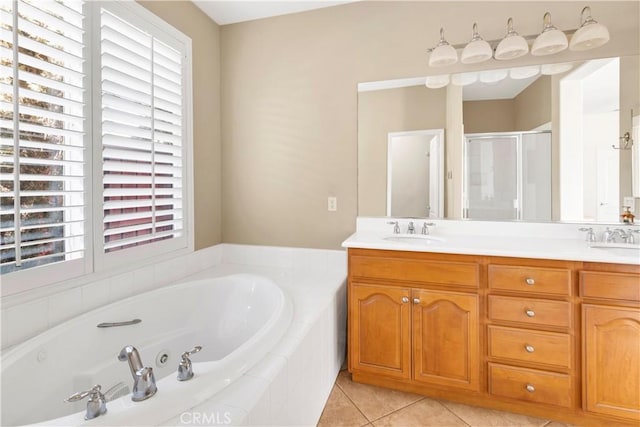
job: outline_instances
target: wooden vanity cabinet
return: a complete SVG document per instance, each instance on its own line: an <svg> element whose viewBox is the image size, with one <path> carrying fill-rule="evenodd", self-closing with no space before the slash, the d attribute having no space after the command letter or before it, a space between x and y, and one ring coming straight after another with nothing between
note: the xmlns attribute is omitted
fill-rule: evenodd
<svg viewBox="0 0 640 427"><path fill-rule="evenodd" d="M591 413L615 416L640 425L640 275L637 268L629 267L611 271L584 270L580 272L580 291L582 299L581 313L582 317L583 391L583 409ZM602 265L586 265L587 268L602 268Z"/></svg>
<svg viewBox="0 0 640 427"><path fill-rule="evenodd" d="M372 384L470 404L570 422L579 425L601 425L607 423L640 425L640 266L549 260L359 249L350 248L348 286L348 363L354 381Z"/></svg>
<svg viewBox="0 0 640 427"><path fill-rule="evenodd" d="M479 390L479 368L480 364L479 331L478 266L459 257L442 257L435 259L418 254L407 254L400 256L395 252L350 250L349 311L349 361L351 371L358 374L377 374L390 378L414 383L474 390Z"/></svg>

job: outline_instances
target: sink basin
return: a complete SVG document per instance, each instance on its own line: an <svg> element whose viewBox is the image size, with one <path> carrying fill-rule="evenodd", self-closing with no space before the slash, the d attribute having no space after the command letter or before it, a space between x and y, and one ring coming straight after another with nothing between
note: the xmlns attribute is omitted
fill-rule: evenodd
<svg viewBox="0 0 640 427"><path fill-rule="evenodd" d="M395 234L384 237L383 236L383 240L393 242L397 242L415 244L419 245L439 243L444 242L444 239L436 237L430 235L414 234Z"/></svg>
<svg viewBox="0 0 640 427"><path fill-rule="evenodd" d="M640 257L640 244L613 243L594 243L589 245L591 249L603 250L609 253L614 254L619 256L632 257Z"/></svg>

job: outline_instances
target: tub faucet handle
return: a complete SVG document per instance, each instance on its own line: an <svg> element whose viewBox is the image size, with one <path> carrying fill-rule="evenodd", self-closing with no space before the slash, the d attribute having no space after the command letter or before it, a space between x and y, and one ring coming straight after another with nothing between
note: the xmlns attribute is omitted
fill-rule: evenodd
<svg viewBox="0 0 640 427"><path fill-rule="evenodd" d="M194 375L192 367L192 363L190 359L190 356L202 350L202 346L197 346L192 349L186 352L182 353L181 358L178 369L178 375L177 377L178 381L186 381L191 379Z"/></svg>
<svg viewBox="0 0 640 427"><path fill-rule="evenodd" d="M101 385L95 385L92 389L80 392L76 392L64 400L65 402L70 403L76 402L81 400L88 396L89 398L86 409L85 420L89 420L105 414L107 412L106 403L106 399L103 393L101 393Z"/></svg>

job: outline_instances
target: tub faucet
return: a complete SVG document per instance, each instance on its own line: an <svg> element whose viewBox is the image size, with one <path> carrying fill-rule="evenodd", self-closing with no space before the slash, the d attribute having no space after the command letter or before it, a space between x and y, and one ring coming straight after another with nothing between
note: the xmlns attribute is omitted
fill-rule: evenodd
<svg viewBox="0 0 640 427"><path fill-rule="evenodd" d="M138 352L136 348L130 345L128 345L122 349L118 357L119 361L128 361L134 382L131 400L135 402L145 400L151 397L157 392L157 388L152 367L144 367L142 363Z"/></svg>
<svg viewBox="0 0 640 427"><path fill-rule="evenodd" d="M181 357L181 361L178 368L178 375L177 377L178 381L186 381L191 379L194 375L191 361L190 356L202 350L202 346L197 346L192 349L186 352L182 353Z"/></svg>
<svg viewBox="0 0 640 427"><path fill-rule="evenodd" d="M107 411L105 395L101 391L101 385L95 385L92 389L75 393L63 400L69 403L76 402L83 399L88 396L89 400L86 407L85 420L89 420L105 414Z"/></svg>

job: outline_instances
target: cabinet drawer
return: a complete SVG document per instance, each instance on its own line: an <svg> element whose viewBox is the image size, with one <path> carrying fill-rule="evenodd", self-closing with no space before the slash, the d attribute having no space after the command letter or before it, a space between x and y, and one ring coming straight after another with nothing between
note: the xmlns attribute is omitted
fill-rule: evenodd
<svg viewBox="0 0 640 427"><path fill-rule="evenodd" d="M424 260L357 256L351 256L349 268L351 276L390 280L434 283L473 287L477 288L479 281L479 265L472 263Z"/></svg>
<svg viewBox="0 0 640 427"><path fill-rule="evenodd" d="M489 363L489 392L496 396L511 398L524 401L548 404L570 408L572 403L571 381L569 375L523 368L519 368Z"/></svg>
<svg viewBox="0 0 640 427"><path fill-rule="evenodd" d="M586 297L628 301L640 302L640 278L639 274L623 273L593 272L583 270L580 274L580 288L581 296Z"/></svg>
<svg viewBox="0 0 640 427"><path fill-rule="evenodd" d="M510 290L515 291L561 295L569 295L571 291L571 270L567 269L553 268L543 268L522 266L488 265L488 273L489 287L493 289Z"/></svg>
<svg viewBox="0 0 640 427"><path fill-rule="evenodd" d="M493 326L488 327L488 349L490 357L499 358L523 362L530 362L544 364L569 369L572 365L571 339L568 334L546 332Z"/></svg>
<svg viewBox="0 0 640 427"><path fill-rule="evenodd" d="M569 328L571 325L571 308L570 303L561 301L554 301L526 298L508 297L491 295L489 298L489 308L488 306L489 318L493 321L502 321L517 322L521 324Z"/></svg>

